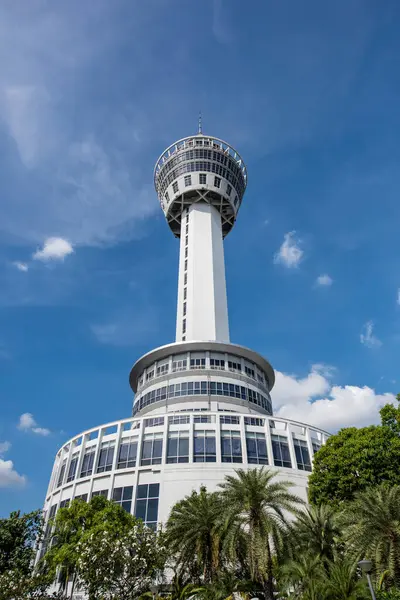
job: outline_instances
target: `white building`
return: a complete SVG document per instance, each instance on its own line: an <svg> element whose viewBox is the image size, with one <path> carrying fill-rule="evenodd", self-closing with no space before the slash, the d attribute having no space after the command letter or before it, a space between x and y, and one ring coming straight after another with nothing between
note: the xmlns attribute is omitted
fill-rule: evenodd
<svg viewBox="0 0 400 600"><path fill-rule="evenodd" d="M293 481L293 491L305 499L308 475L312 468L313 455L328 437L327 432L288 419L274 418L270 396L274 383L274 371L267 360L254 351L230 342L225 275L223 239L231 231L241 205L247 182L246 168L239 154L222 140L199 133L171 145L157 161L154 178L158 197L171 230L180 241L179 276L175 343L157 348L143 356L134 364L130 374L130 384L134 394L132 417L98 426L79 434L64 444L57 454L44 506L47 518L54 516L57 510L76 498L88 500L95 495L103 495L115 501L153 527L166 520L172 505L203 484L211 491L229 474L239 467L248 469L256 465L268 465L276 469L280 478Z"/></svg>

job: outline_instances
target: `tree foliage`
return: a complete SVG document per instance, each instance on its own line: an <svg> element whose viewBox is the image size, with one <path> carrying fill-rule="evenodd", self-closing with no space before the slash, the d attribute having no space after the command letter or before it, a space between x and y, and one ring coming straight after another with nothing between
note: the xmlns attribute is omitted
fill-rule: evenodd
<svg viewBox="0 0 400 600"><path fill-rule="evenodd" d="M121 528L115 527L115 523L107 522L100 523L83 535L77 547L79 558L77 565L81 584L88 593L89 599L103 598L105 600L132 600L139 597L150 585L152 581L164 569L164 549L160 542L160 536L146 526L140 521L129 515L131 519Z"/></svg>
<svg viewBox="0 0 400 600"><path fill-rule="evenodd" d="M330 437L317 453L314 459L313 471L309 479L309 498L311 503L318 504L332 503L338 505L343 502L352 500L357 492L385 483L389 485L400 485L400 470L398 466L400 462L400 407L389 404L381 409L381 425L361 428L347 428ZM396 398L400 401L400 395Z"/></svg>

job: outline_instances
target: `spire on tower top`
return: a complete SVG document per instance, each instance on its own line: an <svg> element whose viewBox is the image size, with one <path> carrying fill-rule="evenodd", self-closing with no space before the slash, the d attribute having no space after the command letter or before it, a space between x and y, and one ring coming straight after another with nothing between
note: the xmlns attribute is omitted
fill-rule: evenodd
<svg viewBox="0 0 400 600"><path fill-rule="evenodd" d="M200 110L199 114L198 123L198 133L201 134L202 134L202 114Z"/></svg>

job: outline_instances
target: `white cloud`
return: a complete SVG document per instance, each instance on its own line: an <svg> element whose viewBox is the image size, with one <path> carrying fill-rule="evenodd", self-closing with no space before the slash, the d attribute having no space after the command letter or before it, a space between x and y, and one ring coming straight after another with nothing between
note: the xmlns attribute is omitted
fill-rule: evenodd
<svg viewBox="0 0 400 600"><path fill-rule="evenodd" d="M7 441L3 441L5 442L0 442L0 456L1 456L7 452L11 447L11 443Z"/></svg>
<svg viewBox="0 0 400 600"><path fill-rule="evenodd" d="M36 421L31 413L25 413L20 416L19 422L17 427L22 431L28 432L30 431L38 435L46 436L51 433L49 429L45 428L39 427Z"/></svg>
<svg viewBox="0 0 400 600"><path fill-rule="evenodd" d="M285 233L284 240L278 252L274 256L274 264L282 264L289 268L293 268L297 267L302 259L304 252L300 247L300 240L295 238L295 231Z"/></svg>
<svg viewBox="0 0 400 600"><path fill-rule="evenodd" d="M397 293L397 304L400 305L400 288L398 288Z"/></svg>
<svg viewBox="0 0 400 600"><path fill-rule="evenodd" d="M12 263L19 271L23 272L27 272L29 268L27 264L22 262L20 262L16 261Z"/></svg>
<svg viewBox="0 0 400 600"><path fill-rule="evenodd" d="M360 334L360 342L369 348L377 348L381 346L382 342L373 334L374 324L372 320L370 320L363 325L362 331Z"/></svg>
<svg viewBox="0 0 400 600"><path fill-rule="evenodd" d="M325 274L324 274L317 277L316 284L319 286L331 286L333 282L333 280L329 275Z"/></svg>
<svg viewBox="0 0 400 600"><path fill-rule="evenodd" d="M11 448L11 444L6 441L4 442L0 442L0 488L20 487L24 486L26 482L26 478L15 471L13 463L11 460L4 460L1 456L5 453Z"/></svg>
<svg viewBox="0 0 400 600"><path fill-rule="evenodd" d="M66 240L62 238L56 237L46 238L42 250L37 250L33 255L33 259L45 261L50 260L63 260L65 257L74 252L72 245Z"/></svg>
<svg viewBox="0 0 400 600"><path fill-rule="evenodd" d="M379 422L379 410L385 403L395 403L395 395L390 393L378 394L373 389L366 386L362 387L348 385L342 386L333 385L332 380L334 372L332 368L319 365L314 365L307 377L301 378L276 371L276 382L271 394L276 416L295 420L320 427L328 431L333 432L343 427L355 426L359 427Z"/></svg>

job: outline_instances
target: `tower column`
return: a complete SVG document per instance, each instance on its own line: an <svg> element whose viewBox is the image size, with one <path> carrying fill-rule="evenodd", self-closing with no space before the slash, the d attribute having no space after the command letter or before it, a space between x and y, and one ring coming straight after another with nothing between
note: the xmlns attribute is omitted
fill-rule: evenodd
<svg viewBox="0 0 400 600"><path fill-rule="evenodd" d="M229 331L224 257L221 216L218 210L212 205L202 202L196 202L183 212L181 222L180 249L176 336L176 342L199 340L229 342Z"/></svg>

